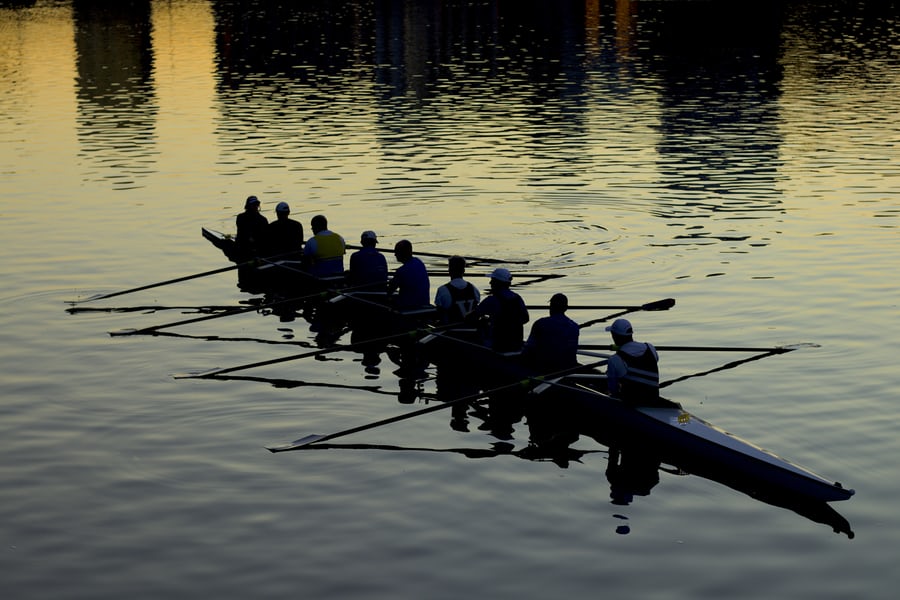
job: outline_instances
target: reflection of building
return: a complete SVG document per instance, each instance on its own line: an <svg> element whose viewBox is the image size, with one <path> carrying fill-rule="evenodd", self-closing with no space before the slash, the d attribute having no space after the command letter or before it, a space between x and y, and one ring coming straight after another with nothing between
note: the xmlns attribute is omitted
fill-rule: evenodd
<svg viewBox="0 0 900 600"><path fill-rule="evenodd" d="M639 3L642 27L641 58L660 87L658 162L663 186L693 202L698 199L691 194L701 194L708 209L727 212L732 209L730 195L738 199L734 207L741 212L778 209L780 202L777 181L781 142L779 100L782 72L779 60L781 17L776 2L767 0L756 2L711 2Z"/></svg>
<svg viewBox="0 0 900 600"><path fill-rule="evenodd" d="M99 169L111 169L113 172L102 172L97 175L118 185L127 186L154 161L154 127L157 110L152 78L151 13L150 0L111 1L73 0L77 61L78 134L83 157Z"/></svg>

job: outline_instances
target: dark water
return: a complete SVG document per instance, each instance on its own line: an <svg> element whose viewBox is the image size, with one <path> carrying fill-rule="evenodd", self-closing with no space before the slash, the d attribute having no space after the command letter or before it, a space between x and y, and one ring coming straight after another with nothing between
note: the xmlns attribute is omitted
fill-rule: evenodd
<svg viewBox="0 0 900 600"><path fill-rule="evenodd" d="M900 583L893 559L900 535L894 502L900 488L896 408L900 245L900 86L896 2L316 2L185 2L0 2L0 214L7 251L2 265L0 378L0 598L269 598L288 594L340 598L581 597L646 598L889 598ZM250 193L260 196L266 216L284 199L305 226L320 211L349 241L374 228L385 247L406 236L419 251L531 261L511 266L523 283L529 272L566 275L519 288L528 304L540 305L560 290L575 304L634 305L674 296L671 311L631 314L638 336L660 345L765 346L809 344L796 351L701 375L751 354L662 352L661 367L668 395L701 417L858 490L829 520L762 502L710 479L661 469L648 493L621 505L611 497L608 448L583 437L578 461L528 460L526 422L501 441L472 415L468 432L457 431L443 411L343 438L344 447L271 455L264 445L339 430L424 407L432 379L414 405L398 403L400 385L387 360L376 377L351 352L276 364L210 380L172 378L173 374L257 362L317 347L307 323L254 312L171 328L166 335L110 336L107 332L188 319L204 308L247 302L230 272L88 303L69 314L70 301L227 266L223 256L199 236L201 225L232 232L234 217ZM598 325L582 330L582 343L607 343L607 334ZM579 323L608 311L572 312ZM832 533L836 521L854 533Z"/></svg>

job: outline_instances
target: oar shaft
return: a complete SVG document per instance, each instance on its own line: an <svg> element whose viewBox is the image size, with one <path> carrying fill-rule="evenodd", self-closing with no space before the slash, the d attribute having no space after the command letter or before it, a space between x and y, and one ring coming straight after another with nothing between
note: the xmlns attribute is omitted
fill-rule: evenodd
<svg viewBox="0 0 900 600"><path fill-rule="evenodd" d="M495 259L479 257L463 256L467 261L483 263L500 264L527 264L531 261L525 260L517 260ZM426 256L436 258L450 258L455 255L426 252L417 250L414 254L421 256ZM392 253L393 249L383 248L376 248L379 252L386 253ZM345 248L359 250L362 246L348 244Z"/></svg>
<svg viewBox="0 0 900 600"><path fill-rule="evenodd" d="M607 361L601 361L593 364L574 367L553 373L540 376L534 376L482 392L465 396L417 410L322 436L309 436L283 445L267 447L272 453L299 449L312 444L322 442L416 417L425 414L448 408L461 403L472 402L489 395L522 386L526 387L534 382L560 377L582 370L587 370L605 363Z"/></svg>
<svg viewBox="0 0 900 600"><path fill-rule="evenodd" d="M416 335L420 330L414 329L399 333L349 344L332 346L312 351L271 359L230 367L212 370L197 374L177 375L175 379L190 379L209 378L219 375L275 364L338 352L352 350L358 348L389 341L404 337Z"/></svg>
<svg viewBox="0 0 900 600"><path fill-rule="evenodd" d="M731 369L741 365L793 350L793 348L777 348L779 349L768 350L745 359L734 361L726 364L706 371L682 376L660 383L659 387L663 388L671 385L691 378L700 377L722 371Z"/></svg>
<svg viewBox="0 0 900 600"><path fill-rule="evenodd" d="M774 353L774 354L787 352L793 349L782 347L743 347L721 346L692 346L662 345L654 345L654 348L659 351L687 351L710 352L759 352ZM579 349L590 350L615 350L614 345L590 344L578 345Z"/></svg>
<svg viewBox="0 0 900 600"><path fill-rule="evenodd" d="M126 330L110 332L110 336L118 336L150 334L157 331L183 325L196 323L244 313L291 303L300 302L314 298L329 292L317 292L317 293L300 297L281 300L255 305L235 308L221 312L177 321L139 329Z"/></svg>
<svg viewBox="0 0 900 600"><path fill-rule="evenodd" d="M248 266L254 262L250 261L248 262L239 264L181 277L128 289L110 293L93 296L83 300L73 301L73 303L78 303L87 302L110 298L176 283L204 277L221 273L237 269L243 266Z"/></svg>

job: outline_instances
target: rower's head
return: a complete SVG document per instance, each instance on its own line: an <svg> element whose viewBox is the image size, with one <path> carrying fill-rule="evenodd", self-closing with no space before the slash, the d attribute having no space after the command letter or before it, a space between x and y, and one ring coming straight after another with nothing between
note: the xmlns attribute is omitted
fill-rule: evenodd
<svg viewBox="0 0 900 600"><path fill-rule="evenodd" d="M377 237L374 231L368 230L362 232L360 240L361 245L365 247L375 247L377 244Z"/></svg>
<svg viewBox="0 0 900 600"><path fill-rule="evenodd" d="M260 200L254 195L250 195L252 196L248 196L245 202L245 211L249 212L258 211L260 207Z"/></svg>
<svg viewBox="0 0 900 600"><path fill-rule="evenodd" d="M399 262L404 263L412 257L413 251L411 241L404 239L402 239L395 244L394 251L395 257Z"/></svg>
<svg viewBox="0 0 900 600"><path fill-rule="evenodd" d="M279 219L285 219L289 216L290 212L290 208L287 202L281 201L277 205L275 210L276 214Z"/></svg>
<svg viewBox="0 0 900 600"><path fill-rule="evenodd" d="M616 319L610 326L605 329L610 332L614 342L618 347L626 343L632 341L633 337L633 328L630 322L626 319Z"/></svg>
<svg viewBox="0 0 900 600"><path fill-rule="evenodd" d="M462 278L465 272L466 262L462 256L452 256L448 261L448 272L451 279Z"/></svg>
<svg viewBox="0 0 900 600"><path fill-rule="evenodd" d="M568 308L568 299L566 295L561 293L556 293L550 298L549 307L550 314L564 314Z"/></svg>
<svg viewBox="0 0 900 600"><path fill-rule="evenodd" d="M323 215L315 215L311 220L311 228L314 234L316 234L320 232L328 229L328 225L326 217Z"/></svg>
<svg viewBox="0 0 900 600"><path fill-rule="evenodd" d="M509 270L501 267L502 268L497 268L491 273L490 282L492 289L502 289L509 288L512 280L512 276Z"/></svg>

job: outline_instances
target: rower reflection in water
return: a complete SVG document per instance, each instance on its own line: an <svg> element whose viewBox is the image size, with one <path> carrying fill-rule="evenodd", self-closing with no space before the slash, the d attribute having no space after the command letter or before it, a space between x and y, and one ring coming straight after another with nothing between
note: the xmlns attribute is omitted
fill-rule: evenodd
<svg viewBox="0 0 900 600"><path fill-rule="evenodd" d="M629 505L633 500L635 496L648 496L650 492L659 482L659 469L661 465L659 458L650 453L634 449L627 450L610 446L606 471L606 476L610 486L610 497L613 505Z"/></svg>

